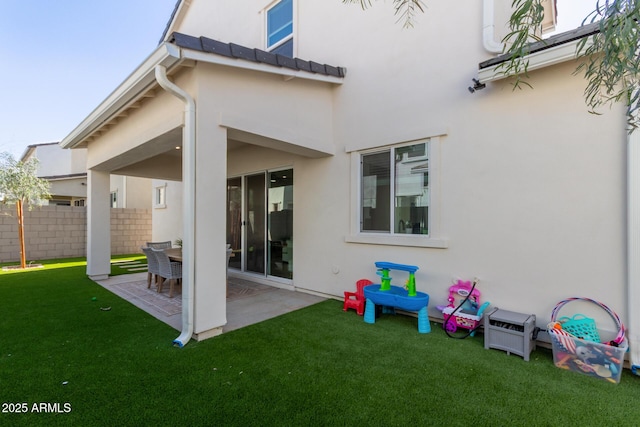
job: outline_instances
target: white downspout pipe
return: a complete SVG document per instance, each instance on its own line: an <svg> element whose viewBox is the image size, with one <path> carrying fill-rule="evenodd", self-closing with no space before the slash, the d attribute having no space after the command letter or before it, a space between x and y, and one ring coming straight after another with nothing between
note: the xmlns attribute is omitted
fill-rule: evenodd
<svg viewBox="0 0 640 427"><path fill-rule="evenodd" d="M195 247L195 154L196 128L196 107L194 99L185 91L169 80L166 74L166 68L158 64L155 69L155 77L160 86L165 90L185 102L185 123L183 131L182 167L183 173L183 245L182 249L183 257L183 265L182 320L182 333L172 342L181 348L188 343L192 336L194 328L194 307Z"/></svg>
<svg viewBox="0 0 640 427"><path fill-rule="evenodd" d="M640 376L640 317L638 309L640 305L640 135L637 131L627 136L627 268L627 337L629 344L629 353L630 363L633 373Z"/></svg>
<svg viewBox="0 0 640 427"><path fill-rule="evenodd" d="M483 5L483 46L488 52L495 53L502 53L504 48L504 43L498 42L495 41L495 17L494 8L495 0L484 0Z"/></svg>

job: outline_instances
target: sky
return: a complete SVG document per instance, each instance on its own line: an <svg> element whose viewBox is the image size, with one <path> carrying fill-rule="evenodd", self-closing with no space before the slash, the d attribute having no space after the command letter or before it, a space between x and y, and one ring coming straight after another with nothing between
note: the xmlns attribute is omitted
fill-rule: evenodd
<svg viewBox="0 0 640 427"><path fill-rule="evenodd" d="M0 144L0 152L8 151L18 159L30 144L58 142L66 136L86 117L140 64L149 56L158 45L177 0L0 0Z"/></svg>
<svg viewBox="0 0 640 427"><path fill-rule="evenodd" d="M60 141L66 136L104 100L156 48L174 8L177 0L0 0L0 152L8 152L17 158L21 157L28 145ZM595 6L595 0L558 0L558 31L566 31L577 27Z"/></svg>

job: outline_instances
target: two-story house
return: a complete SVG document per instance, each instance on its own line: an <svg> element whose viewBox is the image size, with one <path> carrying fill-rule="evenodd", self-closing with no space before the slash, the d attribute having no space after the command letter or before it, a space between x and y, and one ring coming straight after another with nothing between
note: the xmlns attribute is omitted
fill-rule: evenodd
<svg viewBox="0 0 640 427"><path fill-rule="evenodd" d="M48 181L51 198L44 203L52 205L75 206L85 206L87 193L86 188L86 150L63 150L56 141L50 143L32 144L26 148L20 159L23 163L32 158L38 159L37 176Z"/></svg>
<svg viewBox="0 0 640 427"><path fill-rule="evenodd" d="M571 295L587 296L612 306L629 325L632 350L639 340L633 331L640 323L629 308L639 302L638 283L639 250L631 243L638 237L638 226L626 220L636 217L635 196L638 162L627 149L633 145L625 129L625 106L616 106L599 116L589 114L583 100L584 78L575 75L575 39L551 38L547 49L532 53L531 90L512 91L511 81L492 72L501 50L512 0L432 1L411 30L398 23L391 2L376 2L366 11L338 0L180 0L159 45L122 84L60 143L64 148L86 148L89 191L88 276L101 278L109 274L108 211L109 178L112 174L140 176L181 183L183 256L183 332L175 341L182 345L194 334L199 340L219 333L226 320L225 279L225 244L230 243L236 254L230 271L275 286L338 297L360 278L376 279L375 260L417 265L417 289L431 294L430 315L439 316L434 306L444 301L453 278L479 278L483 297L501 308L535 314L543 328L556 302Z"/></svg>
<svg viewBox="0 0 640 427"><path fill-rule="evenodd" d="M63 150L57 142L28 145L20 159L25 162L32 158L38 159L37 176L49 182L51 198L44 203L51 205L74 206L85 206L87 202L87 171L86 166L87 156L86 149L68 150ZM110 175L110 192L109 196L110 206L114 208L151 209L152 194L151 179L128 176Z"/></svg>

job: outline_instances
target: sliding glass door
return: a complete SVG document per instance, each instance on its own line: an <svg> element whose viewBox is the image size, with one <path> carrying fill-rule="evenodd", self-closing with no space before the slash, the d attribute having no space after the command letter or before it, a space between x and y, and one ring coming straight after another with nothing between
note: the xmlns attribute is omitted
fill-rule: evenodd
<svg viewBox="0 0 640 427"><path fill-rule="evenodd" d="M290 169L269 173L268 194L268 230L269 266L268 275L291 279L293 271L293 171Z"/></svg>
<svg viewBox="0 0 640 427"><path fill-rule="evenodd" d="M245 256L246 262L245 267L246 271L265 274L265 174L259 174L245 177L246 187L245 198L246 214L244 222L245 226L245 237L246 247Z"/></svg>
<svg viewBox="0 0 640 427"><path fill-rule="evenodd" d="M287 169L243 176L228 179L227 204L227 242L231 245L234 255L230 261L229 266L238 270L262 275L289 279L293 278L293 169Z"/></svg>
<svg viewBox="0 0 640 427"><path fill-rule="evenodd" d="M242 177L228 179L227 184L227 244L229 244L232 250L232 256L229 261L229 268L242 269L242 190Z"/></svg>

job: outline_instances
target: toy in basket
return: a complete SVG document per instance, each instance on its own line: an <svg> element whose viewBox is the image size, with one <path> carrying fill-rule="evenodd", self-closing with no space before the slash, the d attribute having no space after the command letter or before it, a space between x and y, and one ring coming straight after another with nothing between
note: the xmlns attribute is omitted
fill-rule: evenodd
<svg viewBox="0 0 640 427"><path fill-rule="evenodd" d="M459 328L468 329L471 337L480 324L484 311L489 304L487 301L480 307L480 291L475 288L477 281L472 282L459 280L454 285L449 288L448 306L437 306L442 311L444 318L443 326L447 332L453 333Z"/></svg>
<svg viewBox="0 0 640 427"><path fill-rule="evenodd" d="M551 320L547 328L552 344L554 363L557 367L597 377L615 383L619 382L622 370L624 355L628 348L628 343L625 337L625 328L618 315L605 305L592 299L574 297L559 302L552 311ZM578 313L572 317L556 317L561 308L573 301L585 301L596 305L606 311L614 321L618 330L616 337L608 342L600 342L600 333L594 320Z"/></svg>

